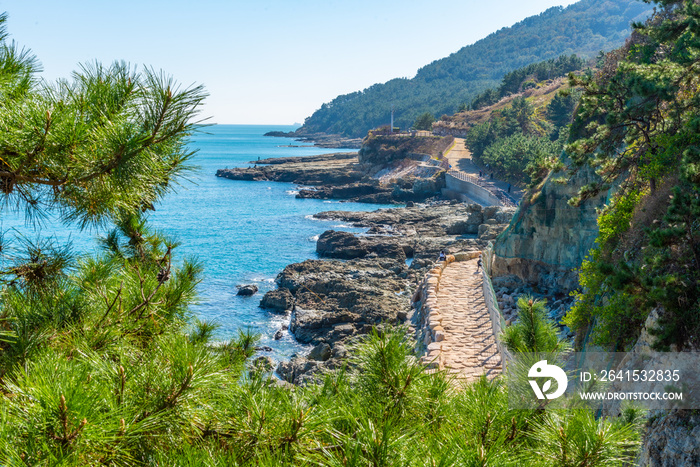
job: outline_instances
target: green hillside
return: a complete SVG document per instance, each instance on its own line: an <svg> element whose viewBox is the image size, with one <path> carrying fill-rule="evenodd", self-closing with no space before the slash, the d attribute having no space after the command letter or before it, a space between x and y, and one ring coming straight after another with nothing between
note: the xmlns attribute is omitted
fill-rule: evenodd
<svg viewBox="0 0 700 467"><path fill-rule="evenodd" d="M644 19L651 11L649 5L636 0L583 0L566 8L554 7L536 16L530 17L508 28L504 28L471 45L465 47L453 54L421 68L413 79L395 79L382 84L376 84L364 90L339 96L313 113L299 130L298 134L323 133L359 137L365 135L368 130L387 123L391 106L395 107L395 124L403 128L410 127L420 114L429 111L437 117L456 112L460 104L469 103L483 90L497 86L506 73L532 63L572 54L588 57L596 55L602 50L610 50L620 46L630 34L630 21Z"/></svg>

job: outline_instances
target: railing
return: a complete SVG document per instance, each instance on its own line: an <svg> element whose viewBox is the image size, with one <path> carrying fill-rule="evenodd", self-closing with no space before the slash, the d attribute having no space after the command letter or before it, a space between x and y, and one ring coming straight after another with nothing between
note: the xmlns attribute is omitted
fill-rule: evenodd
<svg viewBox="0 0 700 467"><path fill-rule="evenodd" d="M488 245L484 251L482 257L482 261L483 265L482 269L484 298L489 313L497 346L502 359L503 370L505 371L507 364L513 357L503 343L501 337L503 330L507 325L499 308L495 293L490 276L492 268L494 252L493 251L493 245L490 241Z"/></svg>
<svg viewBox="0 0 700 467"><path fill-rule="evenodd" d="M485 187L485 184L479 177L459 171L454 169L449 169L448 173L456 178L473 183L477 185Z"/></svg>
<svg viewBox="0 0 700 467"><path fill-rule="evenodd" d="M497 187L492 183L486 181L477 176L465 173L455 169L451 169L447 172L452 176L463 181L469 182L482 187L490 192L500 201L503 206L509 207L513 207L517 206L517 202L508 194L503 190Z"/></svg>

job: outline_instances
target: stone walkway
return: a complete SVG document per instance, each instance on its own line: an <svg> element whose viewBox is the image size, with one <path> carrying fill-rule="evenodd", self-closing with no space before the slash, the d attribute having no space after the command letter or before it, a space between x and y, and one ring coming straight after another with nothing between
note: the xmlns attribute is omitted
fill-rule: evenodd
<svg viewBox="0 0 700 467"><path fill-rule="evenodd" d="M476 258L468 261L453 262L446 267L442 274L437 295L437 311L441 314L444 338L441 342L441 366L449 370L459 380L466 382L474 381L484 373L491 379L502 372L501 356L498 351L489 314L484 299L481 273L476 273Z"/></svg>
<svg viewBox="0 0 700 467"><path fill-rule="evenodd" d="M478 166L474 164L470 150L466 147L464 138L455 138L455 143L451 150L445 155L454 170L470 175L478 176L480 170ZM492 185L505 191L508 192L509 183L495 179L489 179L485 174L481 180L486 185ZM520 200L524 195L524 191L516 187L512 187L509 196L516 202Z"/></svg>

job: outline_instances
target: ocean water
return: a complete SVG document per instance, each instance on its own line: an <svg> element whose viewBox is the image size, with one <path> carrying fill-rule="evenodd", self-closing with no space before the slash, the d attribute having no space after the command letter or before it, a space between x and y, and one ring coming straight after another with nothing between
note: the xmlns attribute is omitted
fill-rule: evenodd
<svg viewBox="0 0 700 467"><path fill-rule="evenodd" d="M217 337L225 341L236 335L238 329L249 328L262 335L261 344L273 347L272 357L279 360L306 349L286 333L280 341L274 341L272 336L290 318L260 309L258 303L265 292L275 288L274 278L288 264L316 258L315 243L321 232L330 229L360 232L334 221L321 221L310 218L313 214L328 210L369 211L388 206L295 198L297 186L287 183L234 181L215 177L216 169L249 166L249 161L271 157L306 156L335 152L352 152L352 149L321 149L306 145L299 147L284 147L303 144L290 139L261 136L271 130L288 131L295 129L291 126L216 125L207 127L193 138L192 145L198 152L193 161L199 168L172 193L166 196L149 216L150 225L182 243L175 251L177 257L196 257L204 264L204 278L198 289L199 301L192 309L201 318L221 324ZM3 211L0 215L0 228L11 237L20 234L32 239L38 235L52 236L60 242L71 240L76 251L91 251L96 249L95 237L103 232L80 231L74 226L59 225L49 219L38 232L24 223L23 217ZM256 284L260 290L252 297L236 296L238 284Z"/></svg>

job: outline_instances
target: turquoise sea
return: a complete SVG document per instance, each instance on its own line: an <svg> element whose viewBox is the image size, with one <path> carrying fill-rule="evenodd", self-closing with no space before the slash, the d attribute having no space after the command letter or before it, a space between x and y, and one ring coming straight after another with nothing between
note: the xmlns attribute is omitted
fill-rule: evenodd
<svg viewBox="0 0 700 467"><path fill-rule="evenodd" d="M149 216L150 225L182 242L176 251L177 256L195 256L204 264L204 278L199 288L199 302L193 309L202 319L217 321L221 325L218 336L222 341L233 337L239 328L249 327L262 335L261 345L273 347L273 358L281 359L301 350L302 346L286 333L280 341L274 341L271 336L290 318L268 312L258 307L259 302L265 292L275 287L274 278L288 264L316 257L315 244L319 234L328 229L360 231L338 223L311 219L314 213L329 210L371 211L385 206L294 198L296 185L286 183L233 181L215 177L216 169L246 166L259 158L317 155L332 152L352 152L352 149L321 149L306 145L302 147L284 147L303 144L290 139L261 136L270 130L291 131L293 126L216 125L207 127L193 138L192 145L198 152L193 161L199 168L172 193L166 196ZM64 226L48 221L41 229L40 235L52 235L59 241L71 240L76 251L96 249L94 238L102 232L79 232L75 226ZM4 209L0 217L0 228L11 237L19 232L31 238L39 235L17 215L9 215ZM236 296L236 285L255 283L261 290L252 297Z"/></svg>

